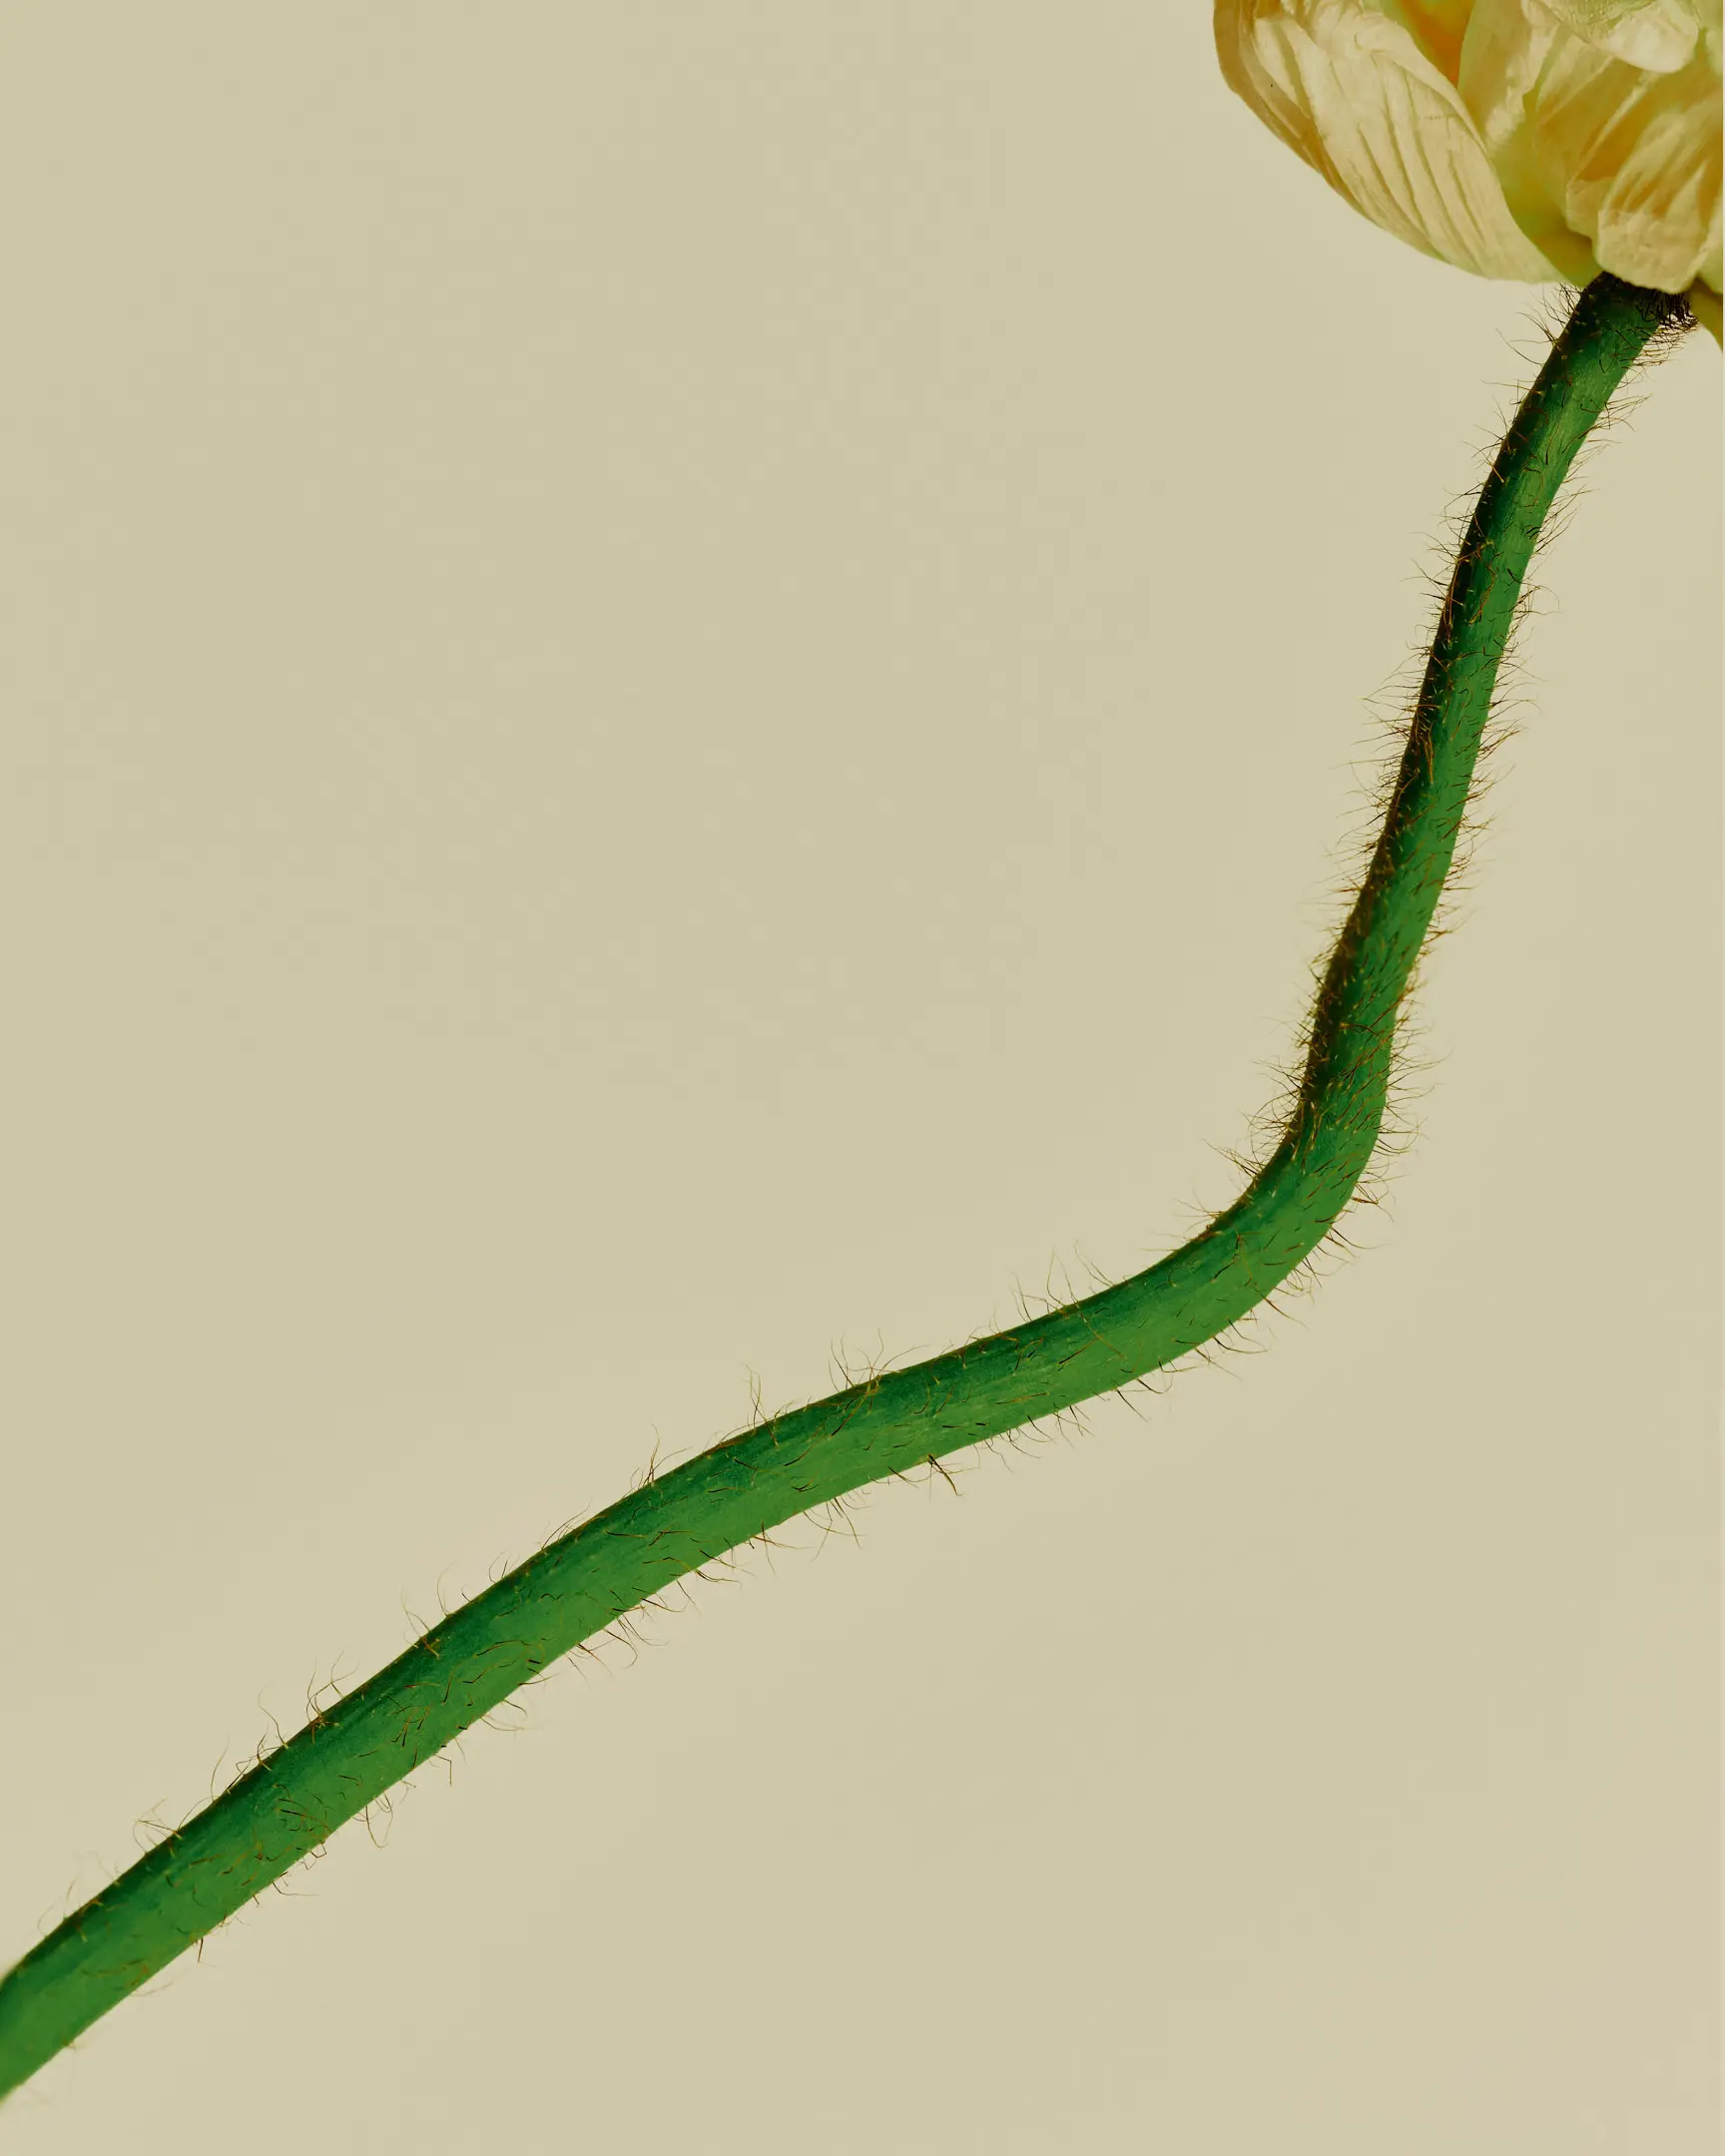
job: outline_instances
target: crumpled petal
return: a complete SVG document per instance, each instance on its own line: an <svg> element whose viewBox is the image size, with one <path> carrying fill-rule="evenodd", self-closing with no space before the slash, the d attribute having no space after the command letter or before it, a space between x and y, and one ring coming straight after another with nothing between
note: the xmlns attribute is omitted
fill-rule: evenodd
<svg viewBox="0 0 1725 2156"><path fill-rule="evenodd" d="M1673 71L1688 62L1703 31L1704 0L1544 0L1544 4L1563 27L1599 50L1634 67L1660 73ZM1719 23L1719 8L1715 0L1711 10L1714 27Z"/></svg>
<svg viewBox="0 0 1725 2156"><path fill-rule="evenodd" d="M1372 222L1431 256L1488 277L1544 282L1563 273L1528 239L1511 214L1475 122L1457 90L1402 21L1392 19L1377 0L1215 0L1214 27L1217 54L1226 80L1268 126ZM1427 2L1424 13L1440 24L1458 13Z"/></svg>
<svg viewBox="0 0 1725 2156"><path fill-rule="evenodd" d="M1718 289L1721 246L1721 104L1717 35L1698 19L1711 0L1692 0L1682 11L1689 24L1689 57L1661 72L1617 57L1606 45L1571 30L1541 0L1478 0L1462 44L1459 87L1491 158L1510 211L1530 241L1578 282L1602 268L1630 282L1676 292L1703 276ZM1584 8L1590 0L1561 0L1565 9Z"/></svg>
<svg viewBox="0 0 1725 2156"><path fill-rule="evenodd" d="M1724 0L1213 0L1215 43L1225 78L1266 124L1370 220L1423 252L1486 276L1585 283L1602 270L1635 284L1684 293L1715 335L1720 335L1722 147L1721 77L1725 70Z"/></svg>
<svg viewBox="0 0 1725 2156"><path fill-rule="evenodd" d="M1457 79L1459 91L1478 128L1509 209L1520 229L1566 279L1581 285L1598 271L1589 241L1569 228L1560 197L1554 197L1534 158L1528 128L1528 107L1551 50L1566 33L1554 12L1522 0L1477 0L1462 41Z"/></svg>

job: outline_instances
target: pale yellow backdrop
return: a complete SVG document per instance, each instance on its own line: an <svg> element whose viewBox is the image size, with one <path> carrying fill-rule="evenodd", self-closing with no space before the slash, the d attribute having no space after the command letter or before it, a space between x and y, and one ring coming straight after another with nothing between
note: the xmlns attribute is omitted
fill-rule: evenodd
<svg viewBox="0 0 1725 2156"><path fill-rule="evenodd" d="M1381 745L1367 706L1423 628L1431 545L1538 350L1533 296L1425 263L1351 215L1224 91L1202 3L52 4L0 20L0 761L5 1505L2 1954L136 1854L135 1817L179 1818L322 1677L370 1672L423 1616L624 1488L652 1451L700 1448L748 1414L831 1388L830 1352L917 1354L1011 1317L1014 1287L1137 1269L1237 1192L1227 1165L1290 1043ZM1358 2156L1702 2155L1716 2147L1721 975L1720 353L1692 345L1597 461L1524 646L1525 729L1504 754L1468 896L1428 977L1422 1133L1358 1259L1244 1356L1040 1454L870 1500L854 1544L796 1529L794 1550L656 1627L660 1646L534 1693L529 1733L420 1774L380 1855L357 1829L42 2074L0 2116L18 2156L456 2150Z"/></svg>

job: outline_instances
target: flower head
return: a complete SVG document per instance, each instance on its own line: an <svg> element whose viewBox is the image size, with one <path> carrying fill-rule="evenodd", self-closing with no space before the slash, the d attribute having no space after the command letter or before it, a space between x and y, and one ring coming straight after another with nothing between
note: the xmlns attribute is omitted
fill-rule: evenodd
<svg viewBox="0 0 1725 2156"><path fill-rule="evenodd" d="M1685 294L1717 338L1721 334L1721 0L1214 0L1215 43L1225 78L1266 124L1370 220L1428 254L1486 277L1586 282L1602 269L1631 283Z"/></svg>

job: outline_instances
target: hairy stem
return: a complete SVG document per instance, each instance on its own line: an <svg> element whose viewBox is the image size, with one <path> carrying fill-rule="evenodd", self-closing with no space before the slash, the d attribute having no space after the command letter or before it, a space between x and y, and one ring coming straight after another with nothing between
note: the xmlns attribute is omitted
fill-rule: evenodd
<svg viewBox="0 0 1725 2156"><path fill-rule="evenodd" d="M1238 1200L1183 1246L1146 1271L1038 1319L765 1421L663 1475L547 1545L306 1726L64 1921L0 1979L0 2094L9 2090L513 1691L674 1580L806 1511L876 1480L1062 1411L1170 1363L1237 1324L1307 1260L1335 1227L1375 1153L1387 1105L1398 1019L1454 853L1501 660L1537 535L1573 457L1650 337L1682 311L1682 302L1601 276L1583 291L1505 438L1471 517L1453 572L1376 852L1326 971L1308 1029L1304 1078L1279 1143Z"/></svg>

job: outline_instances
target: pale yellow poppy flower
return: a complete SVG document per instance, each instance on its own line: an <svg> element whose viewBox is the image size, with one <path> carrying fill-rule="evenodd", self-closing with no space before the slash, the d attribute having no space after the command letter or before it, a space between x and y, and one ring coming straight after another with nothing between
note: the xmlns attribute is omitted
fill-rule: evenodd
<svg viewBox="0 0 1725 2156"><path fill-rule="evenodd" d="M1696 314L1721 337L1721 0L1214 0L1215 43L1225 79L1269 127L1370 220L1422 251L1486 277L1584 283L1602 269L1631 283L1687 294Z"/></svg>

